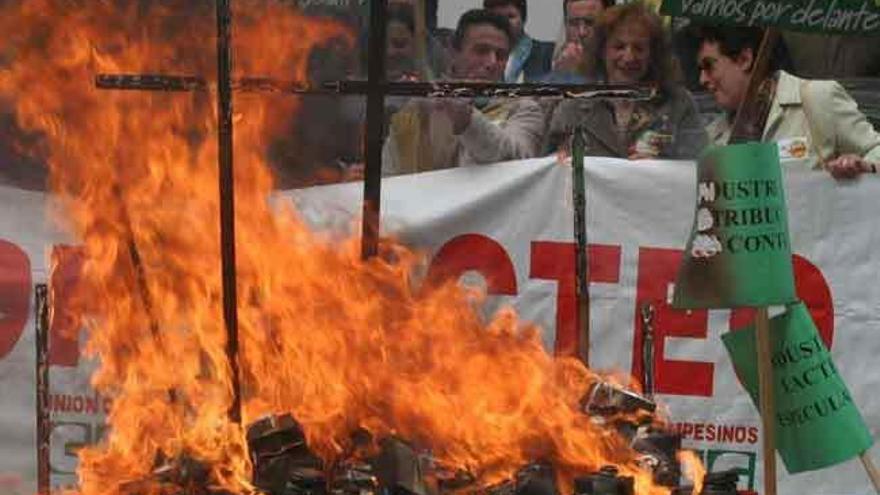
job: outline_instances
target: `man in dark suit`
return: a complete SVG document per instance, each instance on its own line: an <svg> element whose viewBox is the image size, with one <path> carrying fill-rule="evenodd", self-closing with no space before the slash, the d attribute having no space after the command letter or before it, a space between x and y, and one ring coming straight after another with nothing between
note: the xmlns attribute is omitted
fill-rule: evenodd
<svg viewBox="0 0 880 495"><path fill-rule="evenodd" d="M507 18L513 31L515 42L510 54L504 76L504 82L514 83L519 82L532 82L539 81L552 70L552 61L555 43L536 40L525 33L524 28L527 18L527 0L484 0L482 5L485 9Z"/></svg>

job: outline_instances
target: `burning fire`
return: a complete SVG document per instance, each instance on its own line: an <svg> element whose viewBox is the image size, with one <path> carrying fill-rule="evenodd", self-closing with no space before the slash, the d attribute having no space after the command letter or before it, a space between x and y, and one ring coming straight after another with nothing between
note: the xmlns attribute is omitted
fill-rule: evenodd
<svg viewBox="0 0 880 495"><path fill-rule="evenodd" d="M124 494L126 484L149 475L158 456L188 455L211 467L211 480L236 494L250 491L250 469L243 429L227 419L231 390L222 318L217 177L216 115L212 93L154 93L98 91L93 84L98 73L155 73L212 76L215 72L213 2L185 0L24 0L4 3L0 18L6 38L0 73L0 101L25 131L41 136L33 152L51 166L51 186L61 200L64 221L82 242L87 260L74 304L91 334L87 351L101 360L93 384L114 399L107 442L81 451L80 492L84 495ZM398 244L388 243L381 258L361 262L356 238L339 244L309 230L293 208L269 205L273 181L265 160L267 145L296 110L297 99L285 95L236 96L235 134L240 361L245 424L269 413L290 412L303 425L310 447L326 461L337 460L351 450L353 431L366 428L376 439L395 434L431 451L440 462L472 472L484 486L503 479L532 459L551 461L563 481L606 464L617 464L623 474L636 476L637 494L666 494L635 463L635 455L617 435L595 426L577 405L596 375L575 360L551 358L543 348L536 330L506 311L485 325L464 291L452 282L420 287L411 276L422 258ZM303 80L310 48L334 37L352 44L355 38L338 24L308 20L284 3L248 1L237 13L234 27L236 74Z"/></svg>

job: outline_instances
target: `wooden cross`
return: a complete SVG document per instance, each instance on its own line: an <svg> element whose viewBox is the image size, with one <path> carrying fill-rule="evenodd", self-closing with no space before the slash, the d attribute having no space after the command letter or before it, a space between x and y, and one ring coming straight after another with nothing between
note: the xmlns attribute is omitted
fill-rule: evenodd
<svg viewBox="0 0 880 495"><path fill-rule="evenodd" d="M386 96L459 97L487 96L492 97L545 96L571 98L650 98L657 89L649 85L570 84L560 85L529 84L521 85L485 83L418 83L385 81L387 0L370 1L368 77L366 81L341 81L314 88L302 83L255 77L232 80L231 29L231 16L230 0L216 0L217 33L217 103L219 119L218 128L221 253L223 290L223 312L227 338L226 352L232 375L233 400L229 410L230 420L241 423L241 401L238 358L238 327L235 258L235 251L232 96L234 92L278 92L294 94L315 93L353 94L366 95L367 103L365 147L365 175L362 214L362 257L367 258L377 255L378 249L381 197L381 159L385 131L384 116ZM209 82L202 77L152 74L100 74L95 77L98 89L158 91L207 91Z"/></svg>

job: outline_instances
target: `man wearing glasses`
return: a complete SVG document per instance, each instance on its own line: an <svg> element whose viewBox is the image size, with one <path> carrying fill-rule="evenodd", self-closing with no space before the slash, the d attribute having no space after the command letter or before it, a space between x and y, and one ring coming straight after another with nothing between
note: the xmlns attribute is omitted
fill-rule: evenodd
<svg viewBox="0 0 880 495"><path fill-rule="evenodd" d="M515 83L539 81L551 71L554 48L554 43L536 40L526 33L524 27L527 20L528 6L526 0L483 0L483 8L507 18L510 23L515 39L506 67L504 77L504 82Z"/></svg>

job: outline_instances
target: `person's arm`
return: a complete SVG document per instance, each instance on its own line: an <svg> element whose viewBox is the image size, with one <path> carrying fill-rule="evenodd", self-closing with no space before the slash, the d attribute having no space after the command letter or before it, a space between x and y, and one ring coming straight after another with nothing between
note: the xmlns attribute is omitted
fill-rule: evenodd
<svg viewBox="0 0 880 495"><path fill-rule="evenodd" d="M545 115L538 103L530 99L523 99L514 104L506 120L499 125L492 122L477 109L472 110L470 123L459 136L461 143L476 163L492 163L538 156L544 135Z"/></svg>
<svg viewBox="0 0 880 495"><path fill-rule="evenodd" d="M866 172L876 172L880 159L880 135L859 109L857 103L837 81L817 82L806 83L802 96L802 102L813 131L819 133L816 139L831 140L827 144L833 148L833 155L826 160L824 165L835 178L852 178Z"/></svg>
<svg viewBox="0 0 880 495"><path fill-rule="evenodd" d="M552 62L552 70L558 72L570 72L574 73L578 71L584 63L585 51L582 44L578 42L565 42L556 57Z"/></svg>

